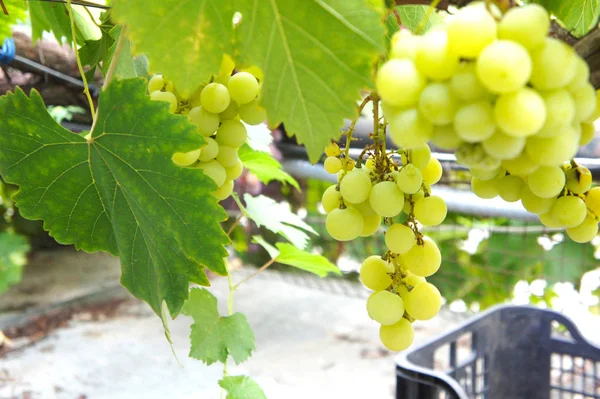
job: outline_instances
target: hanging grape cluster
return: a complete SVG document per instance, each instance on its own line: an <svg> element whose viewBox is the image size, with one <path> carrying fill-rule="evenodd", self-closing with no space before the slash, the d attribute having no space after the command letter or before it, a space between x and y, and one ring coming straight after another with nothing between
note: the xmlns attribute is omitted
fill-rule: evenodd
<svg viewBox="0 0 600 399"><path fill-rule="evenodd" d="M218 188L213 194L220 202L230 196L234 187L234 180L241 176L244 167L238 156L238 150L247 140L247 130L244 124L255 125L263 123L267 117L265 111L258 103L260 85L258 77L247 71L238 72L232 75L234 64L229 57L225 57L219 74L187 99L179 96L173 84L161 75L154 75L147 84L151 100L168 102L170 112L187 115L189 119L197 128L198 133L204 137L206 144L200 148L186 153L175 153L172 158L173 162L179 166L199 168L217 184Z"/></svg>

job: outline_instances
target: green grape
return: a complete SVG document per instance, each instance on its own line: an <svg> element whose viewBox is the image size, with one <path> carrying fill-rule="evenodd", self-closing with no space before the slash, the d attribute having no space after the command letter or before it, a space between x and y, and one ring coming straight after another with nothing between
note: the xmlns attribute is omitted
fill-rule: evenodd
<svg viewBox="0 0 600 399"><path fill-rule="evenodd" d="M589 83L590 79L590 70L589 66L585 60L578 55L576 57L576 71L572 79L569 83L567 89L570 91L572 91L582 87Z"/></svg>
<svg viewBox="0 0 600 399"><path fill-rule="evenodd" d="M371 206L368 199L361 203L351 205L361 212L362 215L365 216L377 215L376 213Z"/></svg>
<svg viewBox="0 0 600 399"><path fill-rule="evenodd" d="M496 178L500 178L504 176L506 171L499 167L494 169L489 169L471 168L470 170L472 176L477 178L481 180L490 180Z"/></svg>
<svg viewBox="0 0 600 399"><path fill-rule="evenodd" d="M181 166L189 166L197 161L201 153L201 149L197 149L189 152L184 153L178 152L172 156L172 160L176 165Z"/></svg>
<svg viewBox="0 0 600 399"><path fill-rule="evenodd" d="M402 211L404 204L404 194L393 181L385 181L375 184L372 188L369 195L369 202L374 211L379 215L383 217L393 217L397 215Z"/></svg>
<svg viewBox="0 0 600 399"><path fill-rule="evenodd" d="M533 3L518 7L510 8L498 24L498 36L500 39L509 40L517 42L530 50L543 46L550 26L550 19L548 13L542 6Z"/></svg>
<svg viewBox="0 0 600 399"><path fill-rule="evenodd" d="M403 278L404 282L410 286L415 286L423 282L427 282L425 277L417 276L409 272L407 272L405 277Z"/></svg>
<svg viewBox="0 0 600 399"><path fill-rule="evenodd" d="M330 185L324 192L321 201L323 207L326 213L328 213L335 209L339 208L342 204L342 198L341 194L335 185Z"/></svg>
<svg viewBox="0 0 600 399"><path fill-rule="evenodd" d="M164 86L164 80L162 75L155 75L149 80L148 85L148 92L151 93L155 91L161 91Z"/></svg>
<svg viewBox="0 0 600 399"><path fill-rule="evenodd" d="M587 209L584 200L576 196L564 196L558 198L554 203L551 210L553 219L564 226L564 227L571 228L578 226L583 222L587 214Z"/></svg>
<svg viewBox="0 0 600 399"><path fill-rule="evenodd" d="M442 223L446 217L447 213L447 208L446 204L442 198L438 196L429 196L419 200L414 203L414 214L418 221L425 226L436 226Z"/></svg>
<svg viewBox="0 0 600 399"><path fill-rule="evenodd" d="M600 217L600 187L594 187L587 192L585 196L585 202L587 207L596 217Z"/></svg>
<svg viewBox="0 0 600 399"><path fill-rule="evenodd" d="M502 167L507 170L510 174L514 175L525 176L531 174L540 166L532 160L531 160L524 150L520 155L515 158L502 160Z"/></svg>
<svg viewBox="0 0 600 399"><path fill-rule="evenodd" d="M523 88L518 91L501 95L497 100L494 109L494 113L496 124L507 134L518 137L524 137L532 135L541 129L545 122L546 118L546 110L544 100L535 90L528 88Z"/></svg>
<svg viewBox="0 0 600 399"><path fill-rule="evenodd" d="M540 165L549 166L559 166L573 158L576 154L578 148L579 140L578 133L573 126L566 126L561 129L561 133L557 137L546 138L534 136L528 138L526 144L525 149L529 158Z"/></svg>
<svg viewBox="0 0 600 399"><path fill-rule="evenodd" d="M542 198L536 195L527 186L522 189L521 195L521 203L526 210L537 215L549 212L556 199L554 197L546 198Z"/></svg>
<svg viewBox="0 0 600 399"><path fill-rule="evenodd" d="M435 158L431 157L427 165L422 172L422 178L427 184L432 185L437 183L441 178L443 173L443 169L441 163Z"/></svg>
<svg viewBox="0 0 600 399"><path fill-rule="evenodd" d="M413 194L420 190L423 180L421 171L414 165L409 163L401 168L399 172L395 175L396 179L396 183L399 189L403 192L407 194Z"/></svg>
<svg viewBox="0 0 600 399"><path fill-rule="evenodd" d="M498 169L500 166L500 160L494 157L489 156L484 150L481 144L464 143L456 150L456 156L457 162L472 169L479 169L492 171Z"/></svg>
<svg viewBox="0 0 600 399"><path fill-rule="evenodd" d="M496 22L493 16L488 12L486 8L478 5L472 5L463 8L451 19L448 25L448 41L451 52L462 58L476 58L482 50L496 39Z"/></svg>
<svg viewBox="0 0 600 399"><path fill-rule="evenodd" d="M217 131L215 139L219 145L233 147L237 148L242 146L245 142L247 137L247 131L245 126L240 122L236 120L224 120L221 124Z"/></svg>
<svg viewBox="0 0 600 399"><path fill-rule="evenodd" d="M567 235L574 241L578 243L586 243L591 241L597 236L598 232L598 223L592 215L588 214L584 220L580 225L566 229Z"/></svg>
<svg viewBox="0 0 600 399"><path fill-rule="evenodd" d="M397 146L405 149L409 149L425 145L433 133L433 125L419 113L418 109L412 108L403 111L389 120L389 132L391 137Z"/></svg>
<svg viewBox="0 0 600 399"><path fill-rule="evenodd" d="M387 326L383 324L380 328L380 339L383 345L388 349L392 351L401 351L410 347L414 339L414 331L411 323L406 319L402 318L397 323Z"/></svg>
<svg viewBox="0 0 600 399"><path fill-rule="evenodd" d="M573 96L575 104L575 111L576 109L575 118L579 121L586 121L595 111L597 102L596 97L596 92L594 86L588 83L581 87L574 89L571 93Z"/></svg>
<svg viewBox="0 0 600 399"><path fill-rule="evenodd" d="M487 154L501 160L515 158L520 155L524 148L526 143L526 137L517 137L508 135L499 130L497 130L492 136L482 142L482 146Z"/></svg>
<svg viewBox="0 0 600 399"><path fill-rule="evenodd" d="M340 184L340 191L345 201L355 204L360 203L368 199L372 186L369 174L361 169L355 168L355 169L347 173L343 178Z"/></svg>
<svg viewBox="0 0 600 399"><path fill-rule="evenodd" d="M497 185L500 197L507 202L515 202L520 200L521 198L522 191L525 186L524 181L518 176L511 175L507 175L497 180Z"/></svg>
<svg viewBox="0 0 600 399"><path fill-rule="evenodd" d="M366 215L361 212L363 216L364 224L362 232L359 236L362 237L367 237L371 236L377 232L381 224L381 217L376 214Z"/></svg>
<svg viewBox="0 0 600 399"><path fill-rule="evenodd" d="M232 194L234 187L234 183L232 180L228 180L230 181L227 181L214 192L212 193L217 199L217 201L221 201L227 198Z"/></svg>
<svg viewBox="0 0 600 399"><path fill-rule="evenodd" d="M592 175L588 168L582 166L578 166L575 168L571 168L565 172L566 178L566 187L572 192L576 194L583 194L590 190L592 182Z"/></svg>
<svg viewBox="0 0 600 399"><path fill-rule="evenodd" d="M407 195L405 196L405 200L403 210L404 213L408 215L412 213L413 211L413 204L419 200L424 197L424 192L421 190L413 194ZM411 203L412 200L412 205Z"/></svg>
<svg viewBox="0 0 600 399"><path fill-rule="evenodd" d="M188 114L190 121L196 125L199 133L205 137L212 136L215 132L219 126L220 120L219 115L211 113L207 111L200 106L191 109Z"/></svg>
<svg viewBox="0 0 600 399"><path fill-rule="evenodd" d="M460 107L455 116L454 123L454 127L458 136L465 141L472 143L482 141L492 136L496 128L494 121L493 109L490 103L486 101L481 101L464 105Z"/></svg>
<svg viewBox="0 0 600 399"><path fill-rule="evenodd" d="M422 244L414 245L409 251L402 255L402 260L405 268L415 275L423 277L428 277L434 274L439 268L441 264L441 254L439 249L435 242L430 238L424 235Z"/></svg>
<svg viewBox="0 0 600 399"><path fill-rule="evenodd" d="M447 32L441 29L435 29L427 32L422 38L419 45L415 59L415 63L419 71L424 74L427 78L440 81L446 80L452 77L459 65L459 57L448 50L448 39ZM401 91L399 94L403 94Z"/></svg>
<svg viewBox="0 0 600 399"><path fill-rule="evenodd" d="M369 298L367 302L367 311L370 318L383 325L392 325L398 322L402 317L404 313L404 303L402 299L399 295L386 291L378 291Z"/></svg>
<svg viewBox="0 0 600 399"><path fill-rule="evenodd" d="M404 107L413 106L417 103L420 94L426 83L425 77L418 71L415 65L411 60L405 59L392 59L383 64L378 71L376 79L376 89L383 102L396 107Z"/></svg>
<svg viewBox="0 0 600 399"><path fill-rule="evenodd" d="M228 180L232 180L232 181L237 179L242 175L243 171L243 164L240 160L236 164L230 167L226 168L226 179Z"/></svg>
<svg viewBox="0 0 600 399"><path fill-rule="evenodd" d="M220 145L218 154L216 159L225 168L234 166L239 160L238 153L238 149L234 147Z"/></svg>
<svg viewBox="0 0 600 399"><path fill-rule="evenodd" d="M549 228L563 228L564 226L560 223L558 222L554 219L551 211L537 215L541 223L545 226Z"/></svg>
<svg viewBox="0 0 600 399"><path fill-rule="evenodd" d="M526 84L530 77L532 69L532 61L526 49L518 43L505 40L499 40L485 47L480 54L476 63L476 73L483 86L495 93L509 93L521 89Z"/></svg>
<svg viewBox="0 0 600 399"><path fill-rule="evenodd" d="M218 83L210 83L203 88L200 96L201 100L202 107L211 113L218 114L226 110L230 103L231 99L229 92L226 86L222 84Z"/></svg>
<svg viewBox="0 0 600 399"><path fill-rule="evenodd" d="M155 91L150 94L150 99L153 101L160 101L169 103L169 113L173 113L177 110L178 102L176 96L170 92Z"/></svg>
<svg viewBox="0 0 600 399"><path fill-rule="evenodd" d="M226 172L224 167L218 162L214 160L207 162L202 162L198 163L197 168L202 169L205 175L209 177L215 182L218 187L222 186L225 182L226 178Z"/></svg>
<svg viewBox="0 0 600 399"><path fill-rule="evenodd" d="M247 72L238 72L230 78L227 87L229 91L231 98L240 105L249 103L257 97L259 90L258 80L251 74Z"/></svg>
<svg viewBox="0 0 600 399"><path fill-rule="evenodd" d="M324 164L324 168L327 172L331 174L335 174L339 172L342 168L342 162L340 158L332 156L325 158Z"/></svg>
<svg viewBox="0 0 600 399"><path fill-rule="evenodd" d="M239 108L238 104L235 101L231 100L228 107L223 112L219 113L219 118L222 120L228 120L236 118L238 116Z"/></svg>
<svg viewBox="0 0 600 399"><path fill-rule="evenodd" d="M539 132L537 133L538 137L553 137L557 135L561 132L561 128L567 125L571 125L573 123L575 115L575 101L568 91L564 90L555 90L542 93L542 97L546 107L546 122Z"/></svg>
<svg viewBox="0 0 600 399"><path fill-rule="evenodd" d="M440 310L442 302L442 298L440 292L433 284L426 282L417 285L408 293L405 304L407 313L417 320L428 320L434 317Z"/></svg>
<svg viewBox="0 0 600 399"><path fill-rule="evenodd" d="M535 89L542 90L546 90L557 89L566 86L573 78L577 68L576 53L571 47L558 39L547 37L543 45L535 49L531 54L532 64L532 68L530 81Z"/></svg>
<svg viewBox="0 0 600 399"><path fill-rule="evenodd" d="M258 125L263 123L267 118L266 110L261 106L259 105L258 100L255 99L249 103L240 106L238 111L241 119L246 123L250 125Z"/></svg>
<svg viewBox="0 0 600 399"><path fill-rule="evenodd" d="M396 116L406 108L402 107L399 107L393 106L387 103L381 102L380 101L381 109L381 110L383 114L388 120L391 119Z"/></svg>
<svg viewBox="0 0 600 399"><path fill-rule="evenodd" d="M472 177L471 182L471 187L474 194L479 197L483 199L491 199L497 197L499 194L498 184L497 186L498 179L484 180L479 179L475 177Z"/></svg>
<svg viewBox="0 0 600 399"><path fill-rule="evenodd" d="M405 225L396 223L391 225L385 234L385 242L388 249L392 252L398 254L403 254L409 251L416 243L416 239L414 233L411 228Z"/></svg>
<svg viewBox="0 0 600 399"><path fill-rule="evenodd" d="M407 29L401 29L392 36L391 43L390 58L397 59L408 59L414 61L416 57L416 53L420 42L420 36L414 35Z"/></svg>
<svg viewBox="0 0 600 399"><path fill-rule="evenodd" d="M532 193L542 198L549 198L558 196L563 189L566 181L564 172L559 166L541 166L527 177L527 184Z"/></svg>
<svg viewBox="0 0 600 399"><path fill-rule="evenodd" d="M471 102L488 98L489 93L476 76L475 64L471 62L462 62L459 66L456 72L451 78L450 83L451 90L458 99L467 102Z"/></svg>
<svg viewBox="0 0 600 399"><path fill-rule="evenodd" d="M457 148L462 142L460 138L457 134L452 124L446 126L435 126L430 140L432 144L441 149L446 150L453 150Z"/></svg>
<svg viewBox="0 0 600 399"><path fill-rule="evenodd" d="M433 82L427 85L422 92L420 96L418 105L421 112L433 125L446 125L451 123L458 107L458 101L451 90L449 84Z"/></svg>
<svg viewBox="0 0 600 399"><path fill-rule="evenodd" d="M392 282L392 277L387 273L390 273L388 263L378 256L369 256L362 264L360 270L360 280L367 288L376 291L384 290L389 287Z"/></svg>
<svg viewBox="0 0 600 399"><path fill-rule="evenodd" d="M217 142L213 139L209 137L205 137L206 143L205 145L201 147L201 152L199 158L200 162L208 162L216 158L219 152L219 146Z"/></svg>
<svg viewBox="0 0 600 399"><path fill-rule="evenodd" d="M343 209L334 209L329 212L326 219L326 229L331 237L339 241L347 241L355 239L361 234L364 226L364 221L363 217L359 211L352 207L348 207Z"/></svg>
<svg viewBox="0 0 600 399"><path fill-rule="evenodd" d="M409 150L409 157L408 161L403 155L402 161L405 165L409 162L415 166L422 171L428 164L431 157L431 150L429 146L425 144L414 148Z"/></svg>
<svg viewBox="0 0 600 399"><path fill-rule="evenodd" d="M595 135L595 128L593 123L581 123L581 136L579 144L580 146L584 146L588 144L594 139Z"/></svg>

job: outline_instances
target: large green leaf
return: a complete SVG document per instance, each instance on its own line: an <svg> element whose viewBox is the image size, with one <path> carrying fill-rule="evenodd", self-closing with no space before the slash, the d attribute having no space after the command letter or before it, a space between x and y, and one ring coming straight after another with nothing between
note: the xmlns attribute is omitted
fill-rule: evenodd
<svg viewBox="0 0 600 399"><path fill-rule="evenodd" d="M226 254L224 246L229 240L218 223L227 217L211 193L217 187L201 170L174 166L170 158L173 153L193 150L205 142L186 117L167 113L168 105L163 102L151 102L146 93L145 79L131 79L113 82L100 96L97 120L89 141L66 130L55 122L47 112L39 94L33 91L30 99L19 89L14 93L0 98L0 174L5 181L21 186L14 198L22 215L29 219L44 220L44 227L60 243L73 243L78 248L88 251L104 250L121 257L123 284L137 297L148 302L159 316L162 302L166 301L172 316L177 314L187 297L190 282L208 285L203 265L220 274L227 273L222 259Z"/></svg>
<svg viewBox="0 0 600 399"><path fill-rule="evenodd" d="M202 361L209 365L218 362L225 363L229 354L238 365L249 357L255 348L254 335L244 315L240 313L225 317L220 316L217 307L217 299L206 289L193 288L190 294L190 298L183 307L182 313L192 317L194 322L191 328L191 348L189 356Z"/></svg>
<svg viewBox="0 0 600 399"><path fill-rule="evenodd" d="M136 51L145 53L148 57L152 71L164 73L174 84L180 94L184 97L191 93L212 74L218 73L223 53L231 53L234 11L232 6L233 0L113 0L112 15L115 21L128 26L128 33Z"/></svg>
<svg viewBox="0 0 600 399"><path fill-rule="evenodd" d="M0 294L4 292L8 287L17 283L21 280L21 276L23 267L26 263L26 255L30 248L26 239L22 236L6 232L0 232Z"/></svg>
<svg viewBox="0 0 600 399"><path fill-rule="evenodd" d="M255 381L253 381L250 377L244 376L228 376L220 380L219 384L227 393L226 399L267 399L264 393Z"/></svg>
<svg viewBox="0 0 600 399"><path fill-rule="evenodd" d="M295 134L299 143L305 144L310 160L316 162L331 139L338 139L344 118L353 118L357 116L356 101L360 96L360 90L372 86L372 67L378 55L384 51L384 27L379 14L367 5L366 0L245 0L236 3L242 15L242 20L238 27L237 43L239 59L244 65L258 65L264 71L265 79L262 85L262 105L266 108L270 125L276 125L283 121L288 133Z"/></svg>
<svg viewBox="0 0 600 399"><path fill-rule="evenodd" d="M298 190L300 190L299 184L294 178L284 171L281 164L272 156L274 155L264 152L254 150L245 144L239 149L238 153L239 157L245 168L254 174L262 182L266 184L274 180L290 184Z"/></svg>
<svg viewBox="0 0 600 399"><path fill-rule="evenodd" d="M534 2L542 5L558 18L570 32L576 37L582 37L596 27L600 13L600 0L535 0Z"/></svg>
<svg viewBox="0 0 600 399"><path fill-rule="evenodd" d="M12 36L12 26L19 22L24 22L26 19L26 15L27 5L25 1L19 0L3 0L8 13L6 16L0 9L0 48L6 38Z"/></svg>

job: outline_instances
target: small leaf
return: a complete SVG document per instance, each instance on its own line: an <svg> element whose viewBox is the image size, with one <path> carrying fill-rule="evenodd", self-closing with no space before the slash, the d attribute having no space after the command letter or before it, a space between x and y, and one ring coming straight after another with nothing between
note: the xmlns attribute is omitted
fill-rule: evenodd
<svg viewBox="0 0 600 399"><path fill-rule="evenodd" d="M276 246L280 252L276 259L277 262L280 263L298 268L315 274L321 277L325 277L328 273L341 274L340 269L334 265L326 258L320 255L310 253L299 249L290 244L284 243L277 243Z"/></svg>
<svg viewBox="0 0 600 399"><path fill-rule="evenodd" d="M1 48L5 39L12 36L12 27L19 22L26 22L26 17L27 3L23 1L19 0L4 0L4 3L8 11L8 16L3 14L0 8L0 46Z"/></svg>
<svg viewBox="0 0 600 399"><path fill-rule="evenodd" d="M251 172L261 181L266 184L274 180L290 184L298 190L300 190L298 182L291 176L283 170L282 165L272 156L274 155L264 152L254 150L245 144L239 149L238 155L244 166L247 169Z"/></svg>
<svg viewBox="0 0 600 399"><path fill-rule="evenodd" d="M191 348L189 356L202 361L208 365L218 362L225 363L230 354L237 365L248 359L255 348L254 335L244 315L238 313L225 317L220 316L217 307L217 299L206 289L193 288L190 293L190 298L181 310L183 314L190 316L195 320L191 328Z"/></svg>
<svg viewBox="0 0 600 399"><path fill-rule="evenodd" d="M246 203L246 215L255 222L258 227L263 226L273 232L281 235L299 248L305 248L308 242L309 237L307 232L318 235L316 231L311 226L307 224L297 215L290 211L289 205L284 203L277 203L272 199L261 195L254 197L248 194L244 194L244 199Z"/></svg>
<svg viewBox="0 0 600 399"><path fill-rule="evenodd" d="M578 38L583 36L596 27L600 14L600 0L538 0L534 2L543 6L561 21L569 32L574 36Z"/></svg>
<svg viewBox="0 0 600 399"><path fill-rule="evenodd" d="M266 241L262 236L258 235L254 235L253 237L252 235L252 242L256 243L262 246L268 253L271 258L275 258L280 254L279 250L272 245L267 242Z"/></svg>
<svg viewBox="0 0 600 399"><path fill-rule="evenodd" d="M7 290L9 286L16 284L21 280L22 270L27 261L26 256L30 249L30 247L26 239L22 236L6 232L0 232L0 294Z"/></svg>
<svg viewBox="0 0 600 399"><path fill-rule="evenodd" d="M53 33L57 41L62 43L64 37L68 43L72 43L72 32L66 4L58 2L40 1L28 1L29 5L32 33L32 41L35 42L41 38L44 31ZM74 18L77 42L83 46L86 41L93 40L98 40L101 36L100 29L94 24L85 10L80 6L73 6L73 18Z"/></svg>
<svg viewBox="0 0 600 399"><path fill-rule="evenodd" d="M219 381L219 385L228 393L226 399L266 399L266 396L256 382L249 377L245 376L228 376Z"/></svg>
<svg viewBox="0 0 600 399"><path fill-rule="evenodd" d="M415 32L427 14L430 6L424 5L401 5L396 7L401 22L403 26L412 31ZM421 33L426 32L434 26L442 23L443 19L438 12L434 10L430 15L424 24Z"/></svg>

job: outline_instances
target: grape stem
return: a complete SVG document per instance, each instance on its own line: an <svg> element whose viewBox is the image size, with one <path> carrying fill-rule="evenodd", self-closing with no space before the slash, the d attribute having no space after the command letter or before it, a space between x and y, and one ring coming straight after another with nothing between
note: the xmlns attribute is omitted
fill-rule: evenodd
<svg viewBox="0 0 600 399"><path fill-rule="evenodd" d="M352 140L352 135L355 129L356 123L357 123L361 113L364 108L368 103L371 99L371 95L368 95L361 103L358 108L358 115L356 119L352 121L352 122L348 129L345 133L346 137L346 143L344 153L344 157L346 161L349 159L350 144ZM346 168L344 168L342 178L347 172Z"/></svg>
<svg viewBox="0 0 600 399"><path fill-rule="evenodd" d="M231 234L234 230L239 224L244 216L243 213L239 215L234 222L227 232L227 236L231 238Z"/></svg>

